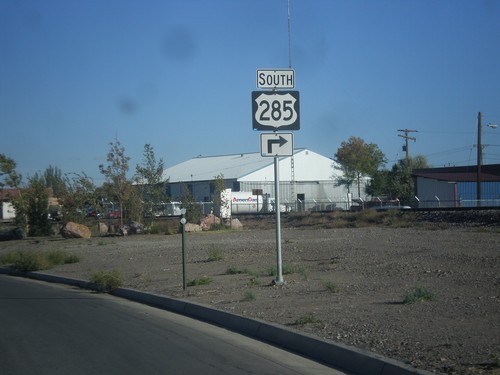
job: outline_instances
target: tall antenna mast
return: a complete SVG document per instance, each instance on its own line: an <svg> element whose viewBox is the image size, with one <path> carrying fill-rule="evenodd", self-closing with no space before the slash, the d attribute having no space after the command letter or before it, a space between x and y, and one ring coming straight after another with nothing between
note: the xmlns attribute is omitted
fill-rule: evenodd
<svg viewBox="0 0 500 375"><path fill-rule="evenodd" d="M291 169L290 184L291 182L290 191L291 197L290 202L295 202L294 207L296 210L297 208L296 204L297 202L295 194L295 181L294 160L293 151L292 149L291 164ZM288 0L288 42L289 68L290 70L292 66L291 55L291 21L290 4L290 0Z"/></svg>
<svg viewBox="0 0 500 375"><path fill-rule="evenodd" d="M291 26L290 7L290 0L288 0L288 41L289 59L289 66L290 70L292 66L291 57Z"/></svg>

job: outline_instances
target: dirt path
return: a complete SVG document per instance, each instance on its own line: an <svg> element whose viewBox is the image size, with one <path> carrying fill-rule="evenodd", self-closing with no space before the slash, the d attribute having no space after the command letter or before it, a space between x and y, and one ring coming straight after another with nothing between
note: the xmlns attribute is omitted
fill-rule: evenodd
<svg viewBox="0 0 500 375"><path fill-rule="evenodd" d="M33 250L64 249L81 257L80 263L61 266L47 272L88 280L95 271L119 270L124 277L124 286L192 300L239 314L285 325L331 340L366 349L410 364L416 367L441 373L471 374L500 372L500 232L494 229L468 228L428 230L371 227L350 229L284 229L281 235L285 286L272 286L272 272L276 267L275 230L252 230L193 233L186 236L187 281L210 279L210 284L182 288L181 235L143 235L82 240L26 240L0 243L0 254L16 249ZM431 301L403 304L404 297L417 288L423 288L432 296Z"/></svg>

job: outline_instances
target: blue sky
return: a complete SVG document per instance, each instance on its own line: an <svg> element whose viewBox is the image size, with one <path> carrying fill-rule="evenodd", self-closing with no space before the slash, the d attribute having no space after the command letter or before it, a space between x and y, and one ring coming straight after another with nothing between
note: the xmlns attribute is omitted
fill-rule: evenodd
<svg viewBox="0 0 500 375"><path fill-rule="evenodd" d="M289 63L287 0L0 0L0 152L16 160L19 172L26 176L55 165L64 172L86 173L102 184L98 165L104 162L111 142L117 137L131 159L131 174L142 160L144 145L149 142L168 167L199 155L214 155L260 151L259 132L252 130L251 92L256 90L256 68L287 68ZM300 130L294 132L295 148L305 147L332 158L341 143L353 135L378 145L388 158L388 168L404 155L399 129L418 130L409 146L410 155L424 154L433 166L476 164L477 114L483 112L484 163L500 163L500 130L486 127L488 123L500 124L500 0L291 0L291 65L295 70L296 90L300 92Z"/></svg>

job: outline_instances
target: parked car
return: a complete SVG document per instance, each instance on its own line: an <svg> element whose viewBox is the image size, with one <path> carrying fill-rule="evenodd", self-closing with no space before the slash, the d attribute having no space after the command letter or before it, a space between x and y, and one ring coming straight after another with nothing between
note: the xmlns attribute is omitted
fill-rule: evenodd
<svg viewBox="0 0 500 375"><path fill-rule="evenodd" d="M97 218L101 216L102 215L95 210L91 208L89 208L86 213L86 217L93 217Z"/></svg>
<svg viewBox="0 0 500 375"><path fill-rule="evenodd" d="M107 217L111 219L117 219L121 218L121 214L120 211L112 211L108 213Z"/></svg>
<svg viewBox="0 0 500 375"><path fill-rule="evenodd" d="M50 220L55 221L61 221L62 217L62 213L60 209L54 209L49 211L49 215L48 216Z"/></svg>

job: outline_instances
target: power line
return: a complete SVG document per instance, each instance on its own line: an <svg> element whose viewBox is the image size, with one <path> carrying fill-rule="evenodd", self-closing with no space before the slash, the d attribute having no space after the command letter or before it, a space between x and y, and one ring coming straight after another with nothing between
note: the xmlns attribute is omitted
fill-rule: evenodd
<svg viewBox="0 0 500 375"><path fill-rule="evenodd" d="M419 133L423 133L440 134L475 134L475 132L473 131L434 131L420 130Z"/></svg>

